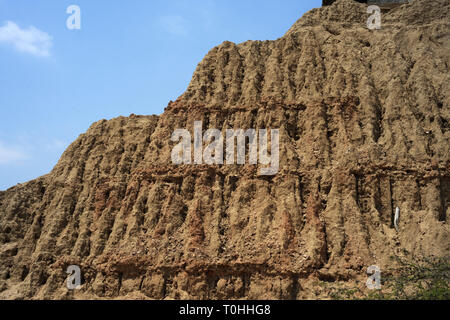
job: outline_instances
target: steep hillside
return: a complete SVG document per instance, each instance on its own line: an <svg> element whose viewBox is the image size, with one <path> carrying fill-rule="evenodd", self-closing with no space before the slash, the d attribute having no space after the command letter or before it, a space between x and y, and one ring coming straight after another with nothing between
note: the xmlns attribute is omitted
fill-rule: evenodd
<svg viewBox="0 0 450 320"><path fill-rule="evenodd" d="M226 42L211 50L199 64L185 93L159 116L132 116L96 122L67 149L50 174L0 193L0 299L78 298L225 299L231 298L270 299L326 298L330 292L317 285L317 281L364 284L367 266L391 267L390 255L403 255L405 250L417 255L450 256L449 202L450 198L450 72L450 2L446 0L418 0L383 14L382 30L371 31L366 28L366 5L349 0L340 0L332 5L307 12L281 39L273 41L248 41L241 44ZM193 130L195 121L203 121L203 129L264 128L280 129L280 169L276 176L259 176L260 165L172 165L172 133L179 128ZM67 266L80 265L83 275L82 290L69 291L65 284ZM399 232L394 229L393 217L396 206L401 209Z"/></svg>

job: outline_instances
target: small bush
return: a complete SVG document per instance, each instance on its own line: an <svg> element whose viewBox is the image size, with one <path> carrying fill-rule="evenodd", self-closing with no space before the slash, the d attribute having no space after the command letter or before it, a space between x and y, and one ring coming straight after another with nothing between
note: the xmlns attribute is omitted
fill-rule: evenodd
<svg viewBox="0 0 450 320"><path fill-rule="evenodd" d="M450 276L450 259L446 258L428 257L412 257L408 259L396 256L390 258L397 263L398 267L388 270L382 270L382 289L370 291L358 289L340 288L331 288L331 298L339 300L351 300L355 299L370 300L450 300L450 292L449 288Z"/></svg>

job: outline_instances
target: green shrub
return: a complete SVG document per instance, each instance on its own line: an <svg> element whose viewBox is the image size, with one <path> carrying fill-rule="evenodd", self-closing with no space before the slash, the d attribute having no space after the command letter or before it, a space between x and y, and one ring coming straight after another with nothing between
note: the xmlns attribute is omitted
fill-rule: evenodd
<svg viewBox="0 0 450 320"><path fill-rule="evenodd" d="M382 286L382 290L377 290L340 288L331 288L331 292L330 296L334 299L341 300L363 299L364 300L450 300L450 292L449 288L450 276L450 259L446 258L428 257L419 257L401 258L396 256L390 258L399 266L388 270L383 270L381 282Z"/></svg>

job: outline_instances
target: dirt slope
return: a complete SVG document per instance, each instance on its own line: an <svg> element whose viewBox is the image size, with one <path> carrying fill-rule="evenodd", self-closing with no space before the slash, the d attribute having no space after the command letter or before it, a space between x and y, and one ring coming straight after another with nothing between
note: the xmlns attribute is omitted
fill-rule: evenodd
<svg viewBox="0 0 450 320"><path fill-rule="evenodd" d="M327 291L316 285L317 280L363 284L367 267L376 264L383 268L390 266L389 256L407 251L415 254L450 256L449 202L450 194L449 122L450 118L450 2L446 0L418 0L384 14L382 30L371 31L366 28L366 6L350 0L340 0L330 6L309 11L281 38L275 41L250 41L240 44L226 42L211 50L198 66L186 91L177 101L171 102L161 116L132 116L96 122L67 149L50 174L0 193L0 299L79 298L223 299L227 298L280 299L327 298ZM204 130L208 128L280 128L280 172L274 177L258 176L258 166L173 166L170 157L173 145L169 138L176 128L194 128L194 121L203 121ZM84 273L82 290L70 291L65 287L66 269L71 264L78 264ZM398 206L401 210L399 233L393 228L393 210Z"/></svg>

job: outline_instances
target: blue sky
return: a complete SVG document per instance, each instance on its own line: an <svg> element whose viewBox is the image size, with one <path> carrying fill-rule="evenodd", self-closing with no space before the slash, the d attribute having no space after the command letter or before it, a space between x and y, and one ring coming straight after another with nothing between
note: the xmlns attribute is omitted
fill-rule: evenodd
<svg viewBox="0 0 450 320"><path fill-rule="evenodd" d="M248 40L258 40L275 39L283 35L293 23L307 11L322 4L320 0L309 1L289 0L277 1L257 0L189 0L181 1L137 0L129 1L107 0L0 0L0 190L4 190L18 183L22 183L50 172L67 146L96 121L133 113L146 115L161 114L170 100L174 100L184 92L197 65L210 49L226 40L238 43ZM77 5L81 10L81 30L69 30L65 24L70 15L65 12L70 5Z"/></svg>

